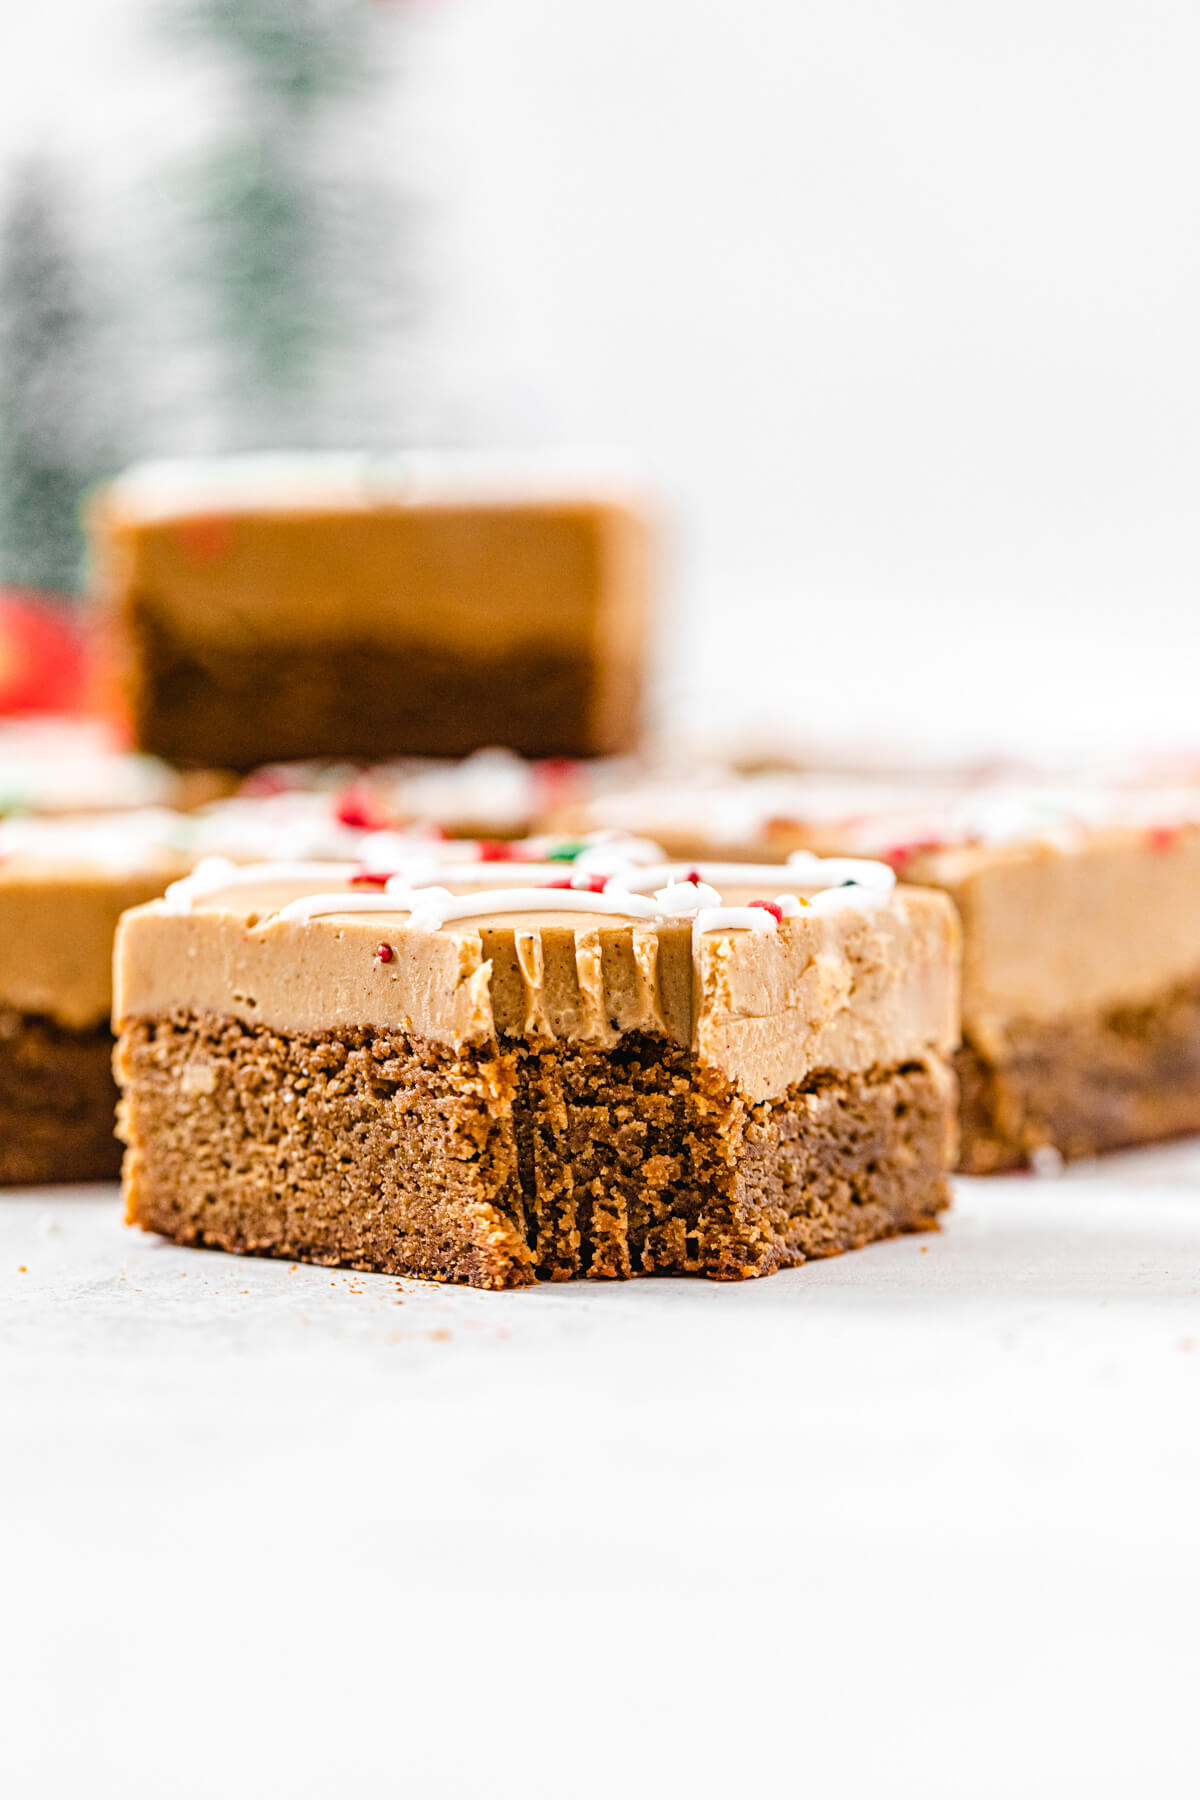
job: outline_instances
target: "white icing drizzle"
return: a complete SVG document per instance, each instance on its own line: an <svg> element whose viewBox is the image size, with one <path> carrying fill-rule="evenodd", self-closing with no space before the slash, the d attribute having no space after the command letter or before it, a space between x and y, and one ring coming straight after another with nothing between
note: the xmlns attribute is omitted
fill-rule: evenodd
<svg viewBox="0 0 1200 1800"><path fill-rule="evenodd" d="M704 881L685 880L670 882L654 895L666 915L692 916L694 933L741 929L768 934L777 929L777 920L767 905L725 906L717 889ZM771 904L778 905L782 917L796 916L802 909L801 901L795 895L781 895ZM772 874L778 874L778 866L772 866Z"/></svg>
<svg viewBox="0 0 1200 1800"><path fill-rule="evenodd" d="M668 885L656 890L656 896L670 911L694 914L697 930L752 929L761 931L775 928L776 920L765 907L723 907L713 882L745 887L776 882L783 873L799 876L801 886L815 890L803 907L827 915L846 909L868 910L887 903L896 884L895 872L884 863L854 858L821 858L810 852L796 852L785 865L699 862L664 864L637 872L636 880L618 875L609 883L637 893L663 878ZM803 908L799 895L783 893L773 900L785 917L793 917ZM691 875L700 876L699 883L687 879Z"/></svg>
<svg viewBox="0 0 1200 1800"><path fill-rule="evenodd" d="M494 889L467 896L456 896L437 888L421 890L414 897L418 903L413 909L410 923L415 927L435 929L445 924L488 915L528 911L598 913L653 920L663 916L659 904L625 890L597 894L571 889L555 889L537 888Z"/></svg>
<svg viewBox="0 0 1200 1800"><path fill-rule="evenodd" d="M317 917L338 914L354 914L411 912L418 892L443 890L418 890L390 882L385 890L365 893L360 891L340 892L325 892L302 896L284 905L275 916L280 920L303 923Z"/></svg>
<svg viewBox="0 0 1200 1800"><path fill-rule="evenodd" d="M859 859L822 859L800 852L787 867L815 891L812 898L779 892L772 901L725 907L720 890L704 876L745 886L773 884L783 870L779 864L663 864L635 869L629 865L604 878L560 863L435 862L429 857L412 857L398 870L378 872L373 892L353 887L334 891L327 883L372 877L360 866L321 862L267 863L239 867L223 858L206 858L189 877L172 885L161 905L169 912L186 912L200 899L226 889L276 883L313 881L318 889L286 903L275 916L287 922L306 922L322 916L408 913L409 928L436 930L450 923L523 912L595 914L654 922L690 918L697 933L726 930L775 931L779 922L809 910L834 912L850 906L861 910L887 903L896 880L888 866ZM522 886L496 886L498 868L519 870ZM462 885L484 884L479 891L456 894L437 882L438 875ZM601 878L606 883L599 893L589 883ZM543 885L528 885L533 875L545 877Z"/></svg>
<svg viewBox="0 0 1200 1800"><path fill-rule="evenodd" d="M759 933L776 931L777 922L772 914L763 907L730 907L718 906L703 908L696 913L694 921L694 931L700 933L733 929L745 929Z"/></svg>
<svg viewBox="0 0 1200 1800"><path fill-rule="evenodd" d="M661 907L647 899L627 892L596 894L589 891L540 887L492 888L475 894L455 895L441 886L411 887L394 880L383 892L327 892L302 896L283 906L276 917L296 923L334 914L410 913L409 924L412 928L437 929L446 924L492 915L519 912L564 912L595 913L654 920L663 916Z"/></svg>
<svg viewBox="0 0 1200 1800"><path fill-rule="evenodd" d="M224 857L205 857L188 876L170 885L160 905L166 912L183 913L191 911L196 901L230 888L280 882L316 880L350 880L355 873L355 865L330 862L281 862L236 865Z"/></svg>
<svg viewBox="0 0 1200 1800"><path fill-rule="evenodd" d="M669 879L665 885L655 891L654 898L659 904L661 912L668 915L697 915L702 911L722 907L722 897L716 888L708 884L687 879Z"/></svg>

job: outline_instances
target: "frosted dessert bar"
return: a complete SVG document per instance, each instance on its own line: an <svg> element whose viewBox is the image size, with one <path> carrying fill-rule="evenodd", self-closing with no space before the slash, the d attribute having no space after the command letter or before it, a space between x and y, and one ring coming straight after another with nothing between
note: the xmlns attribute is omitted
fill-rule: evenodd
<svg viewBox="0 0 1200 1800"><path fill-rule="evenodd" d="M317 794L290 794L223 802L187 816L153 807L127 813L0 820L0 1185L111 1180L119 1171L120 1150L113 1134L117 1094L112 1075L112 960L115 929L121 912L159 895L203 858L226 870L264 856L290 859L343 857L358 882L369 887L377 865L429 876L439 862L548 862L563 873L597 849L586 839L447 844L426 832L383 832L348 823ZM661 855L655 846L645 846L641 855ZM623 860L638 847L622 845Z"/></svg>
<svg viewBox="0 0 1200 1800"><path fill-rule="evenodd" d="M127 1213L132 1222L180 1242L496 1287L577 1276L622 1277L659 1273L752 1277L933 1224L947 1203L954 1139L959 941L955 912L944 896L900 887L882 864L808 862L792 869L624 865L607 846L577 865L454 865L363 880L345 865L307 871L202 866L164 898L125 915L117 941L115 1002Z"/></svg>
<svg viewBox="0 0 1200 1800"><path fill-rule="evenodd" d="M782 858L795 848L883 859L906 881L940 888L953 899L964 925L963 1043L956 1059L962 1094L961 1167L974 1174L1081 1156L1200 1130L1200 798L1196 786L1157 787L1135 773L1127 786L978 783L968 786L860 784L792 776L640 781L571 811L577 827L607 825L648 832L671 847Z"/></svg>
<svg viewBox="0 0 1200 1800"><path fill-rule="evenodd" d="M159 894L188 866L170 847L175 815L149 810L137 814L69 820L19 819L0 820L0 1185L115 1179L120 1167L120 1148L114 1137L115 1091L111 1067L113 1044L110 1032L112 944L120 913Z"/></svg>
<svg viewBox="0 0 1200 1800"><path fill-rule="evenodd" d="M495 744L529 756L589 756L629 750L639 736L650 583L650 527L639 506L603 482L555 463L427 455L400 457L259 457L135 467L98 497L89 515L95 594L106 620L138 747L182 764L246 768L287 758L457 757Z"/></svg>

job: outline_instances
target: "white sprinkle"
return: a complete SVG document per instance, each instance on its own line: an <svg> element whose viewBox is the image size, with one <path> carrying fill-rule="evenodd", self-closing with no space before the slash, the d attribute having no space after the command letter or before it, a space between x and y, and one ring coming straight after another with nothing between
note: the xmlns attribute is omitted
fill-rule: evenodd
<svg viewBox="0 0 1200 1800"><path fill-rule="evenodd" d="M664 886L655 891L654 896L664 914L675 916L696 916L703 910L718 908L722 905L722 896L716 888L703 882L672 879Z"/></svg>

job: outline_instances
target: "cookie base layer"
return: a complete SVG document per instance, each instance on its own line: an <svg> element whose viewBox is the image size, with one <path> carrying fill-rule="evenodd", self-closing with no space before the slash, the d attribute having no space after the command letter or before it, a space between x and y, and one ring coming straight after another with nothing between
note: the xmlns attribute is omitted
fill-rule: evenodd
<svg viewBox="0 0 1200 1800"><path fill-rule="evenodd" d="M1025 1025L1011 1032L1012 1056L1004 1064L991 1063L967 1043L955 1056L961 1092L961 1171L982 1174L1023 1167L1038 1148L1052 1147L1069 1160L1200 1131L1200 984L1172 991L1154 1004L1051 1025Z"/></svg>
<svg viewBox="0 0 1200 1800"><path fill-rule="evenodd" d="M136 675L132 695L134 736L140 748L179 764L250 769L265 762L321 755L373 761L400 755L459 757L499 742L525 756L587 756L616 747L593 741L588 731L594 673L584 659L567 655L520 653L469 660L411 644L354 643L252 652L195 647L175 637L149 612L135 617Z"/></svg>
<svg viewBox="0 0 1200 1800"><path fill-rule="evenodd" d="M757 1276L903 1232L930 1228L950 1200L947 1165L953 1151L955 1082L943 1063L916 1064L856 1078L819 1077L779 1101L752 1106L681 1049L649 1036L626 1036L612 1050L520 1041L458 1050L368 1031L290 1038L234 1020L181 1013L131 1023L118 1050L129 1221L181 1242L489 1287L519 1286L534 1280L686 1273L728 1278Z"/></svg>
<svg viewBox="0 0 1200 1800"><path fill-rule="evenodd" d="M121 1148L114 1134L117 1094L112 1072L113 1039L105 1026L77 1033L44 1018L0 1008L0 1186L115 1180L120 1172Z"/></svg>

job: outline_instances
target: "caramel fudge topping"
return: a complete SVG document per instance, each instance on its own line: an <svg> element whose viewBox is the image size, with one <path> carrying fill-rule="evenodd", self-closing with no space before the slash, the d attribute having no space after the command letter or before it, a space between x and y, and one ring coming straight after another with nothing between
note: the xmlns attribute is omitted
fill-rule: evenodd
<svg viewBox="0 0 1200 1800"><path fill-rule="evenodd" d="M630 1032L660 1033L731 1077L750 1098L780 1094L819 1068L856 1072L897 1065L951 1049L957 1034L957 919L943 896L895 887L892 872L875 863L837 863L806 857L790 868L721 865L629 867L611 875L563 874L552 865L533 865L481 889L478 871L448 864L419 887L407 875L364 881L346 866L207 871L124 920L117 943L117 1022L183 1007L293 1033L361 1026L398 1029L453 1046L530 1033L604 1047Z"/></svg>

